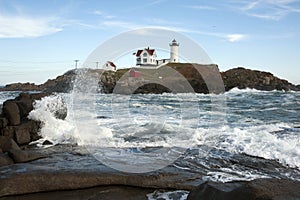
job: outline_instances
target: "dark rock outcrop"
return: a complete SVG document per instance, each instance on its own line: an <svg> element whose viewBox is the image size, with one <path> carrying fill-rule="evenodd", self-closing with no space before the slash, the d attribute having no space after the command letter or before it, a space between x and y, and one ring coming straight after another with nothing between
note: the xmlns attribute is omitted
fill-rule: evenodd
<svg viewBox="0 0 300 200"><path fill-rule="evenodd" d="M7 101L3 103L3 115L5 115L6 116L9 123L9 125L14 126L19 125L21 122L20 111L16 102L12 101Z"/></svg>
<svg viewBox="0 0 300 200"><path fill-rule="evenodd" d="M71 91L73 87L73 85L72 83L76 74L76 71L74 70L70 70L64 74L54 79L50 79L40 86L42 89L42 91L49 93L55 92L60 93L66 93Z"/></svg>
<svg viewBox="0 0 300 200"><path fill-rule="evenodd" d="M0 157L0 166L11 164L14 162L18 163L22 162L26 162L42 158L42 156L31 152L22 150L19 146L23 146L28 144L32 141L34 141L40 138L38 133L40 128L40 122L27 119L28 114L32 111L34 102L50 94L46 93L30 94L22 93L14 99L5 101L3 104L2 113L0 116L0 150L1 148ZM60 117L64 113L59 112Z"/></svg>
<svg viewBox="0 0 300 200"><path fill-rule="evenodd" d="M39 100L43 97L50 95L46 93L32 94L21 93L19 96L12 100L8 100L3 103L3 111L0 117L0 135L6 136L6 137L14 139L19 145L25 145L32 141L33 141L39 138L38 133L40 122L34 121L27 119L28 114L33 108L33 104L35 100Z"/></svg>
<svg viewBox="0 0 300 200"><path fill-rule="evenodd" d="M13 164L14 162L8 155L7 153L0 153L0 167Z"/></svg>
<svg viewBox="0 0 300 200"><path fill-rule="evenodd" d="M267 91L276 90L281 90L288 91L290 90L299 91L299 87L296 86L290 83L286 80L280 79L272 74L268 72L264 72L260 71L247 69L240 67L238 68L230 69L230 70L223 72L222 73L222 77L224 82L225 88L226 92L227 91L235 87L242 89L248 88Z"/></svg>
<svg viewBox="0 0 300 200"><path fill-rule="evenodd" d="M13 159L15 163L21 163L28 162L42 158L44 158L46 157L42 155L35 152L26 151L19 149L10 149L8 153L9 156Z"/></svg>
<svg viewBox="0 0 300 200"><path fill-rule="evenodd" d="M193 90L193 92L200 93L220 93L236 87L240 89L251 88L268 91L275 90L279 90L290 91L288 90L300 91L300 86L293 85L286 80L281 79L268 72L247 69L240 67L228 70L224 72L219 72L218 66L214 64L208 65L204 65L192 63L170 63L155 70L139 68L137 66L136 70L141 72L141 77L130 77L129 69L120 69L115 72L113 71L91 70L82 69L94 74L98 78L103 93L111 93L116 92L115 90L116 86L122 85L125 93L157 93L170 92L177 93L171 88L165 86L175 85L179 91L184 90L188 90L185 85L185 82L189 83ZM3 88L0 88L0 90L17 90L24 91L33 90L49 92L68 92L72 90L75 77L78 72L75 70L71 70L55 79L50 79L42 85L36 85L27 83L23 84L20 83L7 85ZM136 86L135 85L138 81L144 85L134 89L134 91L128 90L128 87ZM165 70L169 68L173 70Z"/></svg>
<svg viewBox="0 0 300 200"><path fill-rule="evenodd" d="M56 79L50 79L45 82L45 83L38 85L37 85L33 83L17 83L9 84L2 88L0 88L0 91L40 91L49 93L56 92L69 92L72 88L73 87L72 82L74 78L75 74L75 70L70 70L64 74L55 78Z"/></svg>
<svg viewBox="0 0 300 200"><path fill-rule="evenodd" d="M131 77L130 74L129 69L123 69L116 72L105 72L100 75L100 84L104 93L118 93L122 94L145 93L154 93L158 94L166 92L179 93L189 92L204 93L220 93L224 92L224 89L221 76L217 65L204 65L189 63L171 63L156 69L134 68L141 73L141 77Z"/></svg>
<svg viewBox="0 0 300 200"><path fill-rule="evenodd" d="M37 159L44 158L42 155L35 152L26 151L21 149L16 143L14 140L8 137L2 136L0 136L0 148L2 149L3 153L0 153L0 166L2 166L12 164L15 162L16 163L20 163L32 161Z"/></svg>
<svg viewBox="0 0 300 200"><path fill-rule="evenodd" d="M1 87L1 91L40 91L43 89L38 85L33 84L35 83L11 83L13 84L9 84L2 88Z"/></svg>
<svg viewBox="0 0 300 200"><path fill-rule="evenodd" d="M17 145L13 139L6 136L0 136L0 148L1 148L3 152L7 152L12 149L20 149L18 145Z"/></svg>
<svg viewBox="0 0 300 200"><path fill-rule="evenodd" d="M300 182L290 180L280 179L258 179L248 182L243 181L239 182L220 183L210 182L206 182L202 184L196 189L190 192L187 200L197 200L201 199L210 200L230 200L234 199L253 200L291 200L300 199Z"/></svg>

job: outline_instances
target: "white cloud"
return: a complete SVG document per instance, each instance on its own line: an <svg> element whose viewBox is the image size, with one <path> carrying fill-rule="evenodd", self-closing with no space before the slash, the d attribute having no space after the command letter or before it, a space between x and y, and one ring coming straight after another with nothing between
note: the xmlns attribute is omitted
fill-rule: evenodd
<svg viewBox="0 0 300 200"><path fill-rule="evenodd" d="M57 32L62 31L62 27L57 24L58 19L56 18L35 18L31 17L11 16L6 16L0 15L0 38L27 38L38 37L53 34Z"/></svg>
<svg viewBox="0 0 300 200"><path fill-rule="evenodd" d="M113 28L132 29L138 29L134 33L134 34L141 35L146 35L153 34L144 30L139 30L140 27L141 28L154 28L168 30L177 32L188 33L203 35L226 39L227 41L232 42L239 42L249 38L249 36L245 34L232 34L224 33L208 32L190 29L179 27L174 26L170 27L171 26L153 25L144 25L132 23L128 21L127 21L126 21L106 20L108 21L103 21L100 25L100 27Z"/></svg>
<svg viewBox="0 0 300 200"><path fill-rule="evenodd" d="M107 27L110 27L123 28L128 29L135 29L141 26L138 25L127 21L115 20L107 20L102 22L99 24Z"/></svg>
<svg viewBox="0 0 300 200"><path fill-rule="evenodd" d="M96 10L90 13L96 15L97 15L107 19L111 19L116 17L113 15L109 15L104 12L100 10Z"/></svg>
<svg viewBox="0 0 300 200"><path fill-rule="evenodd" d="M291 13L300 13L300 8L296 7L296 3L300 2L299 0L260 0L252 1L246 0L248 1L239 1L238 4L242 3L242 7L238 8L241 10L247 14L247 15L258 18L272 20L279 20L283 18Z"/></svg>
<svg viewBox="0 0 300 200"><path fill-rule="evenodd" d="M200 5L188 5L184 7L198 10L216 10L216 8L210 6Z"/></svg>
<svg viewBox="0 0 300 200"><path fill-rule="evenodd" d="M91 13L93 14L102 16L103 14L103 12L99 10L96 10Z"/></svg>
<svg viewBox="0 0 300 200"><path fill-rule="evenodd" d="M238 42L246 39L247 37L247 35L241 34L227 34L229 35L225 35L224 38L226 39L230 42Z"/></svg>

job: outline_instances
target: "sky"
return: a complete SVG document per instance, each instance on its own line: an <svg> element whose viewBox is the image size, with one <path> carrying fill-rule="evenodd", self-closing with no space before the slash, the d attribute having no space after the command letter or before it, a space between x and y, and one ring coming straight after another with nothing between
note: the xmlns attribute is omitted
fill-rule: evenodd
<svg viewBox="0 0 300 200"><path fill-rule="evenodd" d="M219 66L220 72L239 66L257 70L268 71L281 78L286 79L295 84L300 84L300 0L218 0L214 1L208 0L146 0L142 1L132 0L125 1L89 0L0 0L0 86L16 82L33 82L39 84L54 78L75 67L75 60L79 60L78 64L79 68L91 53L100 45L106 41L124 32L147 27L163 29L175 31L188 37L202 47L213 62ZM126 60L131 60L128 65L134 63L133 55L127 55ZM126 67L124 63L116 61L118 67Z"/></svg>

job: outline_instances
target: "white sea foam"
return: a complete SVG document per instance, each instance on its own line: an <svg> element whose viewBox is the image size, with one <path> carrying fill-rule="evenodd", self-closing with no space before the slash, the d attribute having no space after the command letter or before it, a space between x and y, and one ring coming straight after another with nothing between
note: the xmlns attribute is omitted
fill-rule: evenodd
<svg viewBox="0 0 300 200"><path fill-rule="evenodd" d="M236 87L235 87L231 89L227 92L226 92L227 94L234 93L254 93L265 92L267 91L263 91L255 89L250 88L240 89Z"/></svg>
<svg viewBox="0 0 300 200"><path fill-rule="evenodd" d="M59 96L50 96L42 98L42 100L36 101L34 105L34 110L32 110L29 114L28 118L34 120L43 122L42 123L42 128L40 132L40 134L43 138L43 140L47 140L51 141L55 144L59 143L74 142L76 141L75 134L76 134L76 130L74 124L70 123L70 121L66 120L57 119L54 114L55 109L64 106L63 103L62 98Z"/></svg>
<svg viewBox="0 0 300 200"><path fill-rule="evenodd" d="M290 133L283 136L275 134L276 131L280 131L286 128L292 129L294 124L280 122L276 123L267 123L254 118L250 118L245 116L239 117L234 114L232 116L237 118L237 121L230 124L223 124L216 120L212 124L209 120L215 115L219 115L224 117L224 113L215 111L208 110L207 115L202 111L203 117L193 114L184 118L180 117L181 113L176 111L166 118L165 113L160 111L151 118L140 109L147 107L143 102L135 102L136 110L133 111L137 114L126 115L126 112L119 110L114 114L119 116L110 115L105 119L96 119L99 115L112 113L108 106L112 106L110 95L99 95L98 103L101 108L96 108L92 106L89 108L84 107L72 108L71 103L67 101L69 112L66 120L55 119L53 112L55 106L60 106L60 98L56 96L46 97L39 101L35 105L35 109L30 113L29 118L42 121L43 127L40 133L42 137L55 143L77 142L80 145L97 145L103 147L135 147L158 146L173 147L171 146L188 147L199 145L205 145L223 149L235 153L245 153L251 155L277 160L282 164L300 168L300 142L298 129ZM177 98L175 94L164 94L156 97L166 101L170 98L173 100ZM150 108L164 111L169 110L169 106L166 107L158 104ZM121 107L128 102L122 102L121 96L116 96L115 102ZM152 95L140 95L142 99L155 97ZM74 120L72 112L76 112L77 119ZM201 96L200 99L210 99L209 94L207 97ZM195 127L195 119L200 118ZM83 102L85 97L81 97Z"/></svg>
<svg viewBox="0 0 300 200"><path fill-rule="evenodd" d="M221 168L222 171L218 171L208 172L207 175L202 177L203 179L203 180L207 181L207 180L215 182L221 182L226 183L224 182L239 181L248 181L253 180L259 178L270 178L270 177L263 175L254 174L253 172L249 171L236 171L238 170L233 171L232 169L226 168Z"/></svg>
<svg viewBox="0 0 300 200"><path fill-rule="evenodd" d="M174 200L174 198L178 199L179 200L186 200L189 193L188 191L182 190L171 191L165 192L157 190L152 193L148 194L147 193L148 200Z"/></svg>
<svg viewBox="0 0 300 200"><path fill-rule="evenodd" d="M281 130L284 128L290 128L289 124L279 123L278 124L258 125L250 127L241 128L241 127L233 127L226 126L221 129L217 129L211 128L210 130L204 129L198 129L198 139L201 143L219 148L235 153L245 153L250 155L262 157L268 159L278 160L282 164L300 168L300 139L294 135L290 134L285 137L280 137L273 133Z"/></svg>

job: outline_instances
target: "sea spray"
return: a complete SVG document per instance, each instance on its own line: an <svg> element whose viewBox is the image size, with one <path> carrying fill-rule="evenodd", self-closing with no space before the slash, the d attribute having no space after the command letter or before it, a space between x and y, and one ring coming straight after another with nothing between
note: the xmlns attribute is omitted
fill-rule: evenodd
<svg viewBox="0 0 300 200"><path fill-rule="evenodd" d="M76 142L76 138L74 137L74 133L75 127L67 120L57 118L57 113L67 112L66 103L60 95L53 95L42 98L41 100L35 101L34 105L34 109L30 112L28 118L34 120L42 122L42 126L40 134L44 140L48 140L55 144L62 143Z"/></svg>
<svg viewBox="0 0 300 200"><path fill-rule="evenodd" d="M44 126L41 131L41 136L57 143L77 143L82 146L89 146L92 153L111 163L119 159L120 167L130 159L136 162L143 156L152 156L145 153L161 146L165 147L165 154L156 153L156 159L142 159L150 163L165 158L172 153L172 147L176 145L183 146L188 143L191 148L199 149L203 146L220 149L235 154L245 154L277 161L284 165L299 168L300 164L300 155L299 126L299 112L294 112L297 108L300 93L287 93L275 91L267 92L237 90L226 94L228 107L226 115L227 124L220 124L216 121L213 126L208 127L206 121L210 119L209 115L222 115L222 113L211 111L210 95L196 94L200 106L198 115L191 114L185 118L180 118L179 95L196 102L192 94L135 95L129 103L130 112L138 114L136 118L129 119L121 116L116 120L113 116L111 106L116 106L112 103L111 98L118 98L115 103L117 107L128 104L121 95L105 94L98 94L79 96L77 108L73 110L71 101L65 99L72 99L72 94L66 94L62 95L68 105L68 116L64 121L55 118L49 109L49 105L55 105L49 101L57 102L57 97L51 96L43 99L35 105L35 109L30 116L43 122ZM147 109L160 110L157 114L157 120L163 113L170 113L169 120L158 133L155 123L148 123L145 117ZM211 154L202 150L195 158L209 158ZM226 180L237 179L225 170ZM196 128L193 119L200 116L200 120ZM129 131L125 133L118 130L125 126ZM88 108L86 103L91 101L89 97L93 98L93 103ZM181 126L180 120L185 120L186 127ZM73 116L75 111L79 121L74 120ZM152 99L156 99L155 104L148 104ZM133 127L131 120L139 121ZM285 116L280 114L285 109ZM268 109L271 105L275 109ZM257 177L253 173L250 177ZM171 150L169 155L166 151Z"/></svg>

